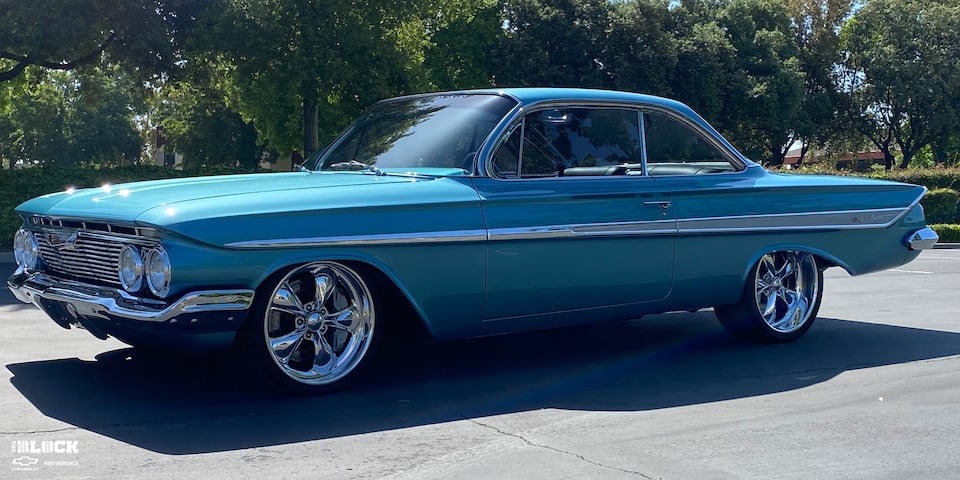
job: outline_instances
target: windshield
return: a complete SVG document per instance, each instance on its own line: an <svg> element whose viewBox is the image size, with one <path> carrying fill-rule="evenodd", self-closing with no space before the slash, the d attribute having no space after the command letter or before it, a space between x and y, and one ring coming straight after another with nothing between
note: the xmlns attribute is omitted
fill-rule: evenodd
<svg viewBox="0 0 960 480"><path fill-rule="evenodd" d="M476 154L480 146L503 116L515 106L516 102L508 98L491 94L445 94L384 101L374 105L357 120L318 160L319 170L336 170L433 169L442 174L471 172Z"/></svg>

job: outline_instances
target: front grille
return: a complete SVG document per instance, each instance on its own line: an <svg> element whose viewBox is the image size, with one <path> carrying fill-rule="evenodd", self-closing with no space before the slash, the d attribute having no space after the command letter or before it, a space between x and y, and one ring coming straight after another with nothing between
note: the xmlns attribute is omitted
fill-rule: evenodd
<svg viewBox="0 0 960 480"><path fill-rule="evenodd" d="M119 286L118 265L120 252L124 245L130 244L148 248L156 244L153 240L138 236L103 233L100 229L94 230L67 228L45 228L36 235L40 251L40 256L47 271L81 281L115 286Z"/></svg>

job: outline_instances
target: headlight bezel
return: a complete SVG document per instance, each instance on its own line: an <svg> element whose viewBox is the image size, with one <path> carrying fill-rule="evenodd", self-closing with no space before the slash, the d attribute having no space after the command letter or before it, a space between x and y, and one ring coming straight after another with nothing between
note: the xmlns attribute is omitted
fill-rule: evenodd
<svg viewBox="0 0 960 480"><path fill-rule="evenodd" d="M14 239L14 255L16 264L21 268L28 271L36 269L39 263L39 244L35 234L31 231L21 228L16 233Z"/></svg>
<svg viewBox="0 0 960 480"><path fill-rule="evenodd" d="M120 252L118 262L118 275L121 285L127 292L134 293L142 289L144 282L144 276L145 268L143 259L138 248L133 245L125 245ZM127 278L128 276L133 278Z"/></svg>
<svg viewBox="0 0 960 480"><path fill-rule="evenodd" d="M145 271L144 275L148 287L151 293L160 298L164 298L169 295L172 277L172 269L169 255L163 247L159 245L150 249L144 257L144 265Z"/></svg>

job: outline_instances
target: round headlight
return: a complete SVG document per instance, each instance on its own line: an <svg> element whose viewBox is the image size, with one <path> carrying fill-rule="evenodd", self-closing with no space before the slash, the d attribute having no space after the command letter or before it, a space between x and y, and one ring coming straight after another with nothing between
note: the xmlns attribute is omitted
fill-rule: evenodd
<svg viewBox="0 0 960 480"><path fill-rule="evenodd" d="M118 269L120 282L124 289L130 292L138 291L143 286L144 268L144 263L136 247L127 245L122 248L120 253Z"/></svg>
<svg viewBox="0 0 960 480"><path fill-rule="evenodd" d="M15 260L18 266L24 269L29 270L36 268L39 255L39 248L37 240L35 236L32 232L21 229L15 234L14 243L14 254Z"/></svg>
<svg viewBox="0 0 960 480"><path fill-rule="evenodd" d="M168 254L164 249L157 247L149 251L146 255L145 267L146 269L146 280L149 288L152 293L161 298L165 296L169 293L171 277L171 266Z"/></svg>

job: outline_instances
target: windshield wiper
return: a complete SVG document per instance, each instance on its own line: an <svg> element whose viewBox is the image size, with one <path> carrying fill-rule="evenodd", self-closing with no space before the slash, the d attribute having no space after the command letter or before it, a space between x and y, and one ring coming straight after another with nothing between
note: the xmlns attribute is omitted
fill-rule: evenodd
<svg viewBox="0 0 960 480"><path fill-rule="evenodd" d="M379 169L377 167L360 162L356 160L349 160L351 161L333 163L327 166L328 169L338 171L369 171L374 173L379 176L387 175Z"/></svg>

